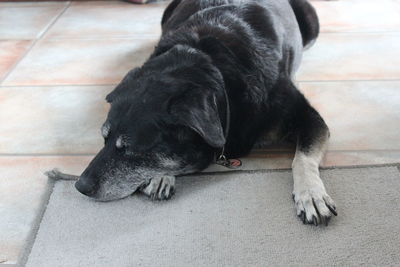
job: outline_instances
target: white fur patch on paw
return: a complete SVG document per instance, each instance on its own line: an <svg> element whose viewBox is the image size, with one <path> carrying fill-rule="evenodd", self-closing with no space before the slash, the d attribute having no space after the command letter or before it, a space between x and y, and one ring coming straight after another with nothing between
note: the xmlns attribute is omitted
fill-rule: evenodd
<svg viewBox="0 0 400 267"><path fill-rule="evenodd" d="M162 176L151 179L148 185L142 189L140 191L147 195L153 200L165 200L171 198L175 191L175 177L173 176Z"/></svg>
<svg viewBox="0 0 400 267"><path fill-rule="evenodd" d="M335 204L331 198L326 192L324 186L315 185L305 189L297 191L293 191L293 197L295 204L297 215L300 217L304 224L312 224L316 225L324 223L327 226L333 213L333 215L337 216L336 208Z"/></svg>

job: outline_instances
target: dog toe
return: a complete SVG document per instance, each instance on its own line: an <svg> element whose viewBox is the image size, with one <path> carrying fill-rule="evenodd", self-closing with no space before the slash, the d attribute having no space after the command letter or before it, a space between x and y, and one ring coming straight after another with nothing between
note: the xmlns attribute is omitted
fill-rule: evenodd
<svg viewBox="0 0 400 267"><path fill-rule="evenodd" d="M141 193L142 192L150 197L150 199L155 200L167 200L171 198L175 191L174 184L175 186L175 177L173 176L166 176L162 177L159 177L151 179L151 180L145 187L141 189Z"/></svg>
<svg viewBox="0 0 400 267"><path fill-rule="evenodd" d="M294 193L294 198L297 215L301 220L305 224L311 224L317 226L322 224L327 226L329 223L332 215L337 215L336 207L333 201L326 193L320 194L317 191L307 190L300 193Z"/></svg>
<svg viewBox="0 0 400 267"><path fill-rule="evenodd" d="M157 198L159 200L165 200L170 199L173 186L173 182L171 181L170 177L164 177L161 182L158 189Z"/></svg>

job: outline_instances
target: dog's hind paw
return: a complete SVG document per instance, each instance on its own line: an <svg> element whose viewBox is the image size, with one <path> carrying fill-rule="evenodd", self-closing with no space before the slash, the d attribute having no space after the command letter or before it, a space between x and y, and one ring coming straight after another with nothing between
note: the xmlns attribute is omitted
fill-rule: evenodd
<svg viewBox="0 0 400 267"><path fill-rule="evenodd" d="M173 176L160 176L162 177L157 177L150 180L149 183L142 188L141 191L142 192L148 196L153 200L166 200L172 197L172 196L175 192L175 177Z"/></svg>
<svg viewBox="0 0 400 267"><path fill-rule="evenodd" d="M312 189L305 190L300 192L294 192L292 196L296 206L297 216L302 220L304 224L314 224L316 227L320 224L324 224L327 226L332 216L333 215L337 216L337 212L335 204L329 195L324 190L312 188Z"/></svg>

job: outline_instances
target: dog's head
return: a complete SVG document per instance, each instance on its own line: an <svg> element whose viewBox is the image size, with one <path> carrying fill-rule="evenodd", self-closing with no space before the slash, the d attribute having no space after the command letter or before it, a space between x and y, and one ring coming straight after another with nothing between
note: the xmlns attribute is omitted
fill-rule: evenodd
<svg viewBox="0 0 400 267"><path fill-rule="evenodd" d="M185 60L175 61L185 50L178 47L161 56L149 61L142 67L129 72L115 90L108 95L106 99L111 105L107 119L101 128L101 132L105 142L104 146L82 174L75 186L82 193L93 198L106 201L126 197L153 178L166 175L172 176L198 171L206 167L212 160L215 149L224 146L225 140L219 114L219 100L223 84L221 76L207 60L193 51L185 55Z"/></svg>

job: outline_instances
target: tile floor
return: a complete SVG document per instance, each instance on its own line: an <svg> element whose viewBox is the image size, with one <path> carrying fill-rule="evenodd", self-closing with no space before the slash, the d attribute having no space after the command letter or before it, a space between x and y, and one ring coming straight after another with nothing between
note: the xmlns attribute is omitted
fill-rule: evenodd
<svg viewBox="0 0 400 267"><path fill-rule="evenodd" d="M0 226L0 266L16 264L33 221L46 185L46 179L41 172L56 166L74 173L80 173L102 144L99 128L108 110L104 97L128 70L144 61L154 46L160 33L159 20L167 2L139 6L115 1L67 2L58 1L54 2L0 2ZM315 46L305 53L303 64L298 74L299 87L325 118L332 131L331 145L322 165L331 166L394 163L400 162L400 11L400 0L339 0L335 1L313 1L321 19L322 33ZM291 150L277 149L273 151L256 151L251 155L259 168L286 168L290 167Z"/></svg>

